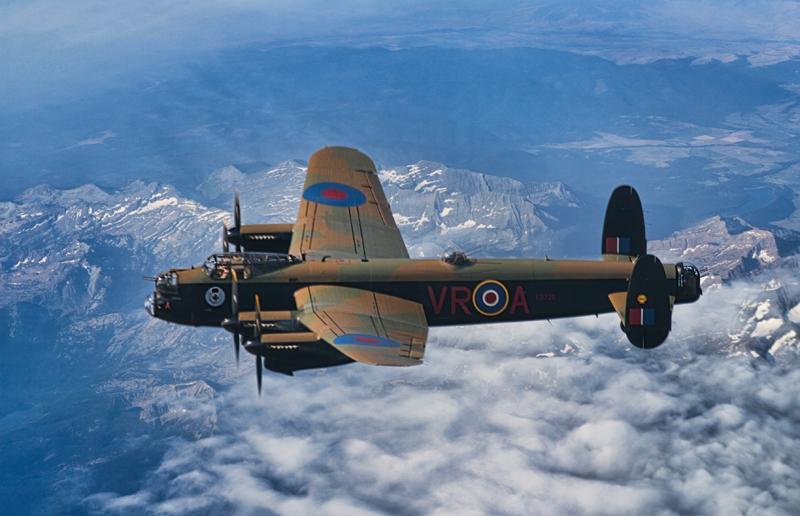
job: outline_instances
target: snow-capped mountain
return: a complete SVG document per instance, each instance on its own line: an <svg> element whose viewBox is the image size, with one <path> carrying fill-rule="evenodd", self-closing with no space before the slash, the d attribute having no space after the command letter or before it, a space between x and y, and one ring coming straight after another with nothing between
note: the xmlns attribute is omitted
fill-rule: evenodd
<svg viewBox="0 0 800 516"><path fill-rule="evenodd" d="M307 168L305 164L295 160L289 160L272 167L266 168L256 173L246 174L232 165L227 166L210 173L196 189L209 203L223 209L232 210L234 191L238 189L244 224L267 223L293 223L297 217L300 198Z"/></svg>
<svg viewBox="0 0 800 516"><path fill-rule="evenodd" d="M704 346L709 352L730 355L749 353L774 363L775 354L783 348L797 353L800 333L800 283L794 278L798 263L799 233L779 227L758 228L739 218L727 218L716 216L690 228L675 233L666 239L648 242L648 252L657 255L663 260L688 262L707 270L701 285L707 293L720 288L724 284L731 285L732 303L735 315L714 331L710 327Z"/></svg>
<svg viewBox="0 0 800 516"><path fill-rule="evenodd" d="M413 258L440 256L450 247L466 249L480 247L487 256L516 255L543 255L559 245L553 231L565 225L558 218L563 214L574 215L580 209L580 202L567 186L559 182L524 183L513 179L487 175L467 170L450 168L440 163L422 161L410 166L379 170L379 174L395 218ZM299 161L288 161L253 174L245 174L233 166L224 167L207 176L197 190L217 207L232 205L232 193L238 188L245 223L288 223L296 219L306 168Z"/></svg>
<svg viewBox="0 0 800 516"><path fill-rule="evenodd" d="M773 227L766 229L758 228L739 218L726 218L715 216L695 226L675 233L666 239L648 242L648 252L672 261L686 261L707 269L708 276L704 278L703 285L708 286L735 279L750 277L765 269L792 265L800 243L800 233L782 228Z"/></svg>
<svg viewBox="0 0 800 516"><path fill-rule="evenodd" d="M579 201L562 182L529 183L447 167L439 163L422 161L405 167L381 170L379 174L396 221L404 236L412 257L441 255L449 242L464 249L479 247L489 256L505 253L522 253L534 251L542 254L553 247L552 228L559 228L558 208L579 209Z"/></svg>
<svg viewBox="0 0 800 516"><path fill-rule="evenodd" d="M750 352L754 356L759 356L774 364L775 356L784 348L797 354L800 337L800 283L788 274L779 274L776 278L769 275L762 277L758 288L742 289L738 300L739 312L730 325L728 345L719 347L724 351L730 353Z"/></svg>
<svg viewBox="0 0 800 516"><path fill-rule="evenodd" d="M171 267L198 264L218 245L222 220L229 215L219 210L207 208L182 196L172 186L135 182L119 192L107 193L92 185L64 192L45 185L27 191L14 203L2 203L0 219L0 308L9 337L22 345L10 352L13 360L43 360L44 369L31 376L13 368L3 373L22 390L5 390L5 402L14 405L25 393L24 387L47 392L79 370L84 371L87 384L94 391L127 400L130 406L167 404L176 399L169 389L159 385L196 381L195 368L206 369L223 358L219 348L208 346L217 336L211 335L199 340L183 327L159 325L142 311L142 305L153 285L141 279ZM219 375L206 370L208 380L230 377L230 371L221 368ZM152 420L146 410L141 419Z"/></svg>
<svg viewBox="0 0 800 516"><path fill-rule="evenodd" d="M153 285L140 279L175 266L199 265L207 255L218 250L223 220L232 220L227 208L235 188L239 188L245 223L294 221L305 172L303 163L291 161L249 175L230 165L208 176L196 190L217 208L189 199L171 185L137 182L110 194L90 184L70 191L43 185L26 191L13 202L0 204L0 330L5 331L1 433L4 437L0 452L12 466L4 483L11 489L33 486L49 493L53 507L71 507L88 494L105 488L110 469L129 462L147 463L149 456L158 456L165 439L177 436L190 440L214 435L221 428L217 408L231 384L251 375L250 367L234 368L231 337L222 330L188 328L150 319L141 306ZM380 170L381 178L404 236L416 255L437 256L450 240L463 247L480 245L488 256L523 250L528 255L544 254L563 235L559 214L581 217L581 204L568 187L560 183L523 183L421 161L409 166ZM650 242L650 251L707 266L724 288L738 288L732 318L696 332L678 329L675 341L702 338L708 353L730 355L749 353L770 364L796 354L800 329L800 290L783 271L795 266L798 239L792 231L755 228L744 221L715 218L661 241ZM590 339L574 334L536 341L534 358L594 353ZM743 277L756 278L741 288L722 285ZM443 349L460 349L460 340L447 337ZM25 473L32 456L39 457L35 473ZM587 330L589 335L608 335L606 326ZM43 438L38 444L25 440L32 434ZM44 479L62 478L55 488ZM688 310L682 320L694 320Z"/></svg>
<svg viewBox="0 0 800 516"><path fill-rule="evenodd" d="M0 203L0 261L5 272L0 278L0 286L4 294L0 306L40 298L49 308L69 311L94 307L103 300L109 287L126 274L147 274L169 266L196 264L208 254L213 244L219 240L223 220L228 215L218 210L207 208L182 196L172 186L135 182L123 190L109 194L92 185L64 191L45 185L27 191L18 198L19 203Z"/></svg>

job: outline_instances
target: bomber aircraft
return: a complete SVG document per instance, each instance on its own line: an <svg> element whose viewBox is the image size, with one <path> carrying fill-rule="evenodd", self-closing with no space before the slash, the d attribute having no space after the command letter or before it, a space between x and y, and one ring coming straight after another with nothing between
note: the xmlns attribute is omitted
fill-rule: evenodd
<svg viewBox="0 0 800 516"><path fill-rule="evenodd" d="M619 186L612 194L606 211L601 242L602 261L537 259L476 259L459 250L438 259L410 259L371 159L353 148L325 147L310 157L297 220L294 224L242 225L237 192L233 228L223 227L222 252L211 255L201 267L169 270L155 277L155 291L145 305L150 315L184 325L221 327L232 333L237 364L241 342L255 358L259 395L261 390L262 368L289 375L300 370L329 367L357 361L375 365L410 366L422 363L429 327L549 319L617 311L623 331L634 346L645 349L659 346L668 336L674 304L695 302L701 294L700 271L690 264L662 264L657 257L647 254L643 213L638 193L630 186Z"/></svg>

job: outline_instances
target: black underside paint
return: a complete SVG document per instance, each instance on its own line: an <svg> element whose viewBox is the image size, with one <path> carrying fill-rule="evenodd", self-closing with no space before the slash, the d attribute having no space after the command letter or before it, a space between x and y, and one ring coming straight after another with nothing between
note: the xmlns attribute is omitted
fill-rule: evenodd
<svg viewBox="0 0 800 516"><path fill-rule="evenodd" d="M589 279L567 280L549 280L508 281L503 283L508 293L508 306L495 316L481 314L473 304L472 293L479 282L414 282L332 283L332 285L368 290L417 302L423 306L429 326L478 324L494 322L538 320L613 312L613 307L607 296L611 293L627 291L627 281L623 279ZM181 285L180 299L171 303L171 313L162 318L188 324L193 311L195 326L219 326L223 319L232 315L229 302L213 309L205 301L205 292L211 285ZM301 283L253 283L239 282L239 311L253 311L255 307L255 295L260 297L261 311L296 310L293 293L308 285ZM226 298L230 298L230 285L216 284L225 290Z"/></svg>
<svg viewBox="0 0 800 516"><path fill-rule="evenodd" d="M350 363L354 361L349 358L322 340L315 342L272 346L265 349L262 353L264 360L264 367L271 371L290 375L295 371L336 366Z"/></svg>
<svg viewBox="0 0 800 516"><path fill-rule="evenodd" d="M553 280L502 281L508 293L508 303L505 309L493 316L480 314L473 302L472 293L480 281L450 282L375 282L331 283L333 285L368 290L417 302L423 306L429 326L458 325L548 319L613 312L613 307L607 296L611 293L627 291L627 281L623 279L584 279L568 280ZM268 370L290 375L295 371L348 364L353 361L322 340L312 343L290 344L268 348L263 351L264 365ZM178 323L202 326L219 326L224 319L231 316L231 308L228 302L214 309L205 302L205 292L212 286L219 286L225 291L226 299L230 299L230 285L216 283L180 285L180 294L170 304L170 310L159 313L160 318ZM250 283L242 280L239 284L239 311L253 311L255 307L255 296L259 295L261 311L296 310L293 293L306 285L302 283Z"/></svg>

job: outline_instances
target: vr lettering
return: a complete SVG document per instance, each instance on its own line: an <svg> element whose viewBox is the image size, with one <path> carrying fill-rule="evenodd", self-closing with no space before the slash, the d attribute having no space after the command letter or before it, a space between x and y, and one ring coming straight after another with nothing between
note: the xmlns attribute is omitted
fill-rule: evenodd
<svg viewBox="0 0 800 516"><path fill-rule="evenodd" d="M456 315L456 306L460 305L466 315L472 315L469 309L466 304L472 299L472 291L467 287L459 287L455 286L451 288L451 315ZM463 293L465 296L459 296L458 293Z"/></svg>
<svg viewBox="0 0 800 516"><path fill-rule="evenodd" d="M433 288L434 287L428 286L428 290L433 308L436 315L440 314L442 309L447 291L448 288L446 286L442 288L438 301L437 300Z"/></svg>

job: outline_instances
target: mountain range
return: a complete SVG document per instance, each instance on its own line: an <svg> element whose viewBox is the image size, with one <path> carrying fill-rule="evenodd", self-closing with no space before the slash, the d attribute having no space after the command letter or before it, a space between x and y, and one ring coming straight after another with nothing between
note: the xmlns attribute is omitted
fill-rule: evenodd
<svg viewBox="0 0 800 516"><path fill-rule="evenodd" d="M91 184L65 191L44 184L25 191L13 202L0 203L0 306L5 358L0 376L2 420L3 496L32 514L53 514L81 504L91 493L136 491L143 473L158 464L173 438L192 440L208 438L220 430L217 408L233 386L250 380L250 368L234 368L229 334L222 331L166 325L149 317L141 306L153 286L142 279L169 268L200 265L206 256L220 249L222 221L232 219L226 208L236 188L240 193L245 223L290 222L295 216L305 171L303 162L291 161L246 174L231 164L208 175L193 193L206 201L192 200L170 185L138 181L110 193ZM484 255L542 257L565 250L561 241L575 236L573 226L597 217L566 184L555 182L522 182L423 161L408 166L382 169L379 173L397 222L414 257L437 257L449 247L478 248ZM663 258L685 260L708 269L704 289L738 289L735 319L726 326L709 327L707 337L694 346L698 352L736 356L746 353L767 364L798 357L800 290L793 278L800 256L800 234L778 226L756 227L741 219L717 216L649 244L649 250ZM577 342L556 348L534 347L542 357L591 352L591 344ZM46 493L47 503L37 509L27 501L33 491ZM442 333L434 332L430 348L454 346Z"/></svg>

